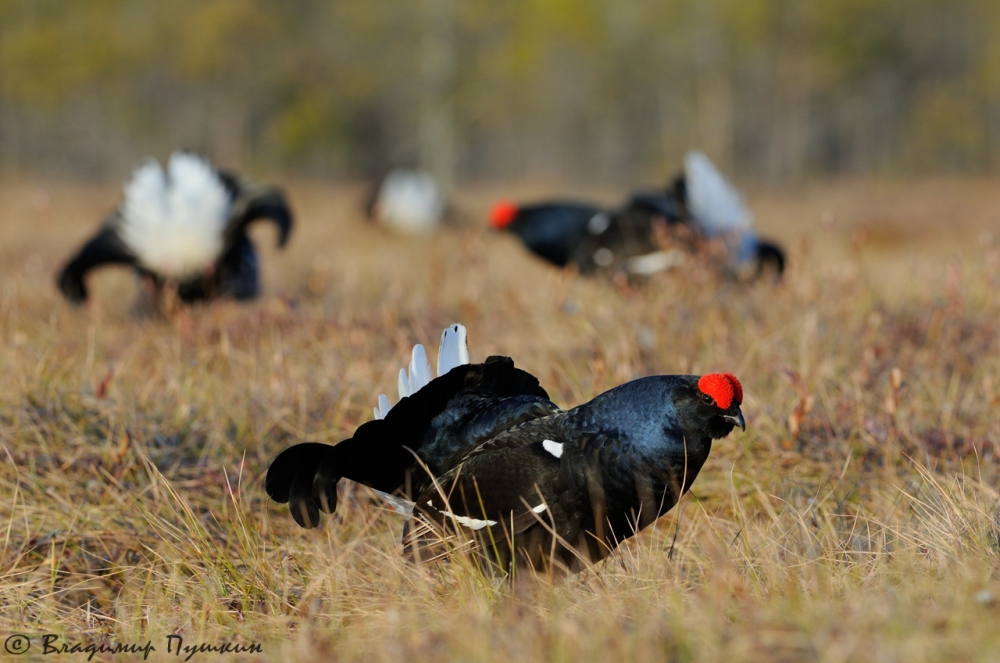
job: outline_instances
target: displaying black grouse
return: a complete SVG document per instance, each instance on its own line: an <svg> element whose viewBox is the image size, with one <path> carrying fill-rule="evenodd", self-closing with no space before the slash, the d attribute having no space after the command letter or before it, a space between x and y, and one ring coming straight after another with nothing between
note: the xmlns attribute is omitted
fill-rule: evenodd
<svg viewBox="0 0 1000 663"><path fill-rule="evenodd" d="M610 211L589 205L570 203L547 203L520 207L510 202L499 203L490 215L493 228L510 230L519 236L530 250L558 266L573 263L584 275L602 270L619 271L635 275L647 275L683 263L684 255L676 249L664 250L662 240L683 226L690 229L684 236L692 240L718 239L725 244L728 271L744 274L750 268L756 277L771 268L780 277L785 267L785 254L777 244L759 237L753 229L752 216L738 193L701 152L690 152L685 159L685 171L665 190L636 192L618 210Z"/></svg>
<svg viewBox="0 0 1000 663"><path fill-rule="evenodd" d="M309 442L288 448L270 464L265 489L276 502L288 503L293 518L304 527L318 527L321 512L332 513L337 505L337 482L344 477L371 487L390 497L409 518L404 531L404 545L413 557L427 560L468 541L504 572L521 565L544 569L554 563L574 570L608 556L618 545L671 509L692 484L708 456L713 440L727 436L736 425L744 429L741 383L731 374L647 377L623 384L569 411L554 405L534 377L517 368L508 357L491 357L481 364L469 364L453 350L459 344L464 351L464 328L456 324L445 331L439 356L439 377L433 380L422 347L416 346L409 373L400 371L400 401L390 409L383 395L374 420L359 427L353 437L333 446Z"/></svg>
<svg viewBox="0 0 1000 663"><path fill-rule="evenodd" d="M672 224L683 223L690 227L696 236L707 239L721 238L727 249L729 270L737 271L752 270L755 277L769 269L781 277L785 267L785 253L776 243L758 236L753 226L753 217L739 193L700 151L692 151L685 156L685 172L677 176L666 190L634 193L622 211L636 223L645 226L651 223L642 219L646 216Z"/></svg>
<svg viewBox="0 0 1000 663"><path fill-rule="evenodd" d="M366 201L365 212L368 219L372 222L401 233L415 235L432 233L440 228L448 211L447 200L438 182L428 171L395 169L388 172L375 183Z"/></svg>
<svg viewBox="0 0 1000 663"><path fill-rule="evenodd" d="M247 233L248 224L258 219L271 219L278 227L278 247L285 246L292 227L292 214L283 192L277 188L254 185L231 172L215 170L207 161L191 154L173 153L165 172L154 159L138 167L124 187L123 201L63 269L58 279L59 289L70 302L80 305L89 297L84 279L89 271L100 266L112 264L128 265L153 283L158 293L168 286L176 288L179 299L186 302L222 297L249 299L259 294L257 253Z"/></svg>

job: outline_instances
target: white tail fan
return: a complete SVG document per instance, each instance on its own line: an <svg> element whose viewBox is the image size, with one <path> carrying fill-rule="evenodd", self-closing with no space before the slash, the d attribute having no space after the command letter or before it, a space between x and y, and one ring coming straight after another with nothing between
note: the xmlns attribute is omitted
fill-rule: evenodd
<svg viewBox="0 0 1000 663"><path fill-rule="evenodd" d="M438 353L437 368L438 376L444 375L455 367L469 363L469 357L467 343L467 332L465 326L458 324L454 324L443 331Z"/></svg>
<svg viewBox="0 0 1000 663"><path fill-rule="evenodd" d="M685 168L688 205L695 222L707 236L717 236L735 232L746 232L752 228L752 214L744 203L737 189L731 185L701 151L691 151L685 157Z"/></svg>
<svg viewBox="0 0 1000 663"><path fill-rule="evenodd" d="M223 250L223 235L229 218L230 202L228 193L210 164L197 156L175 152L170 158L166 174L156 160L150 160L135 170L132 178L124 187L124 200L121 206L121 222L120 235L142 266L165 277L180 278L194 274L211 265Z"/></svg>
<svg viewBox="0 0 1000 663"><path fill-rule="evenodd" d="M431 232L439 226L445 209L445 199L433 176L426 172L395 170L388 175L380 188L376 205L376 214L385 225L400 231L414 234Z"/></svg>
<svg viewBox="0 0 1000 663"><path fill-rule="evenodd" d="M438 352L437 369L438 378L458 366L468 364L467 333L464 325L454 324L444 330ZM431 367L423 345L418 344L413 347L408 373L406 368L400 369L397 385L400 399L410 396L424 387L432 380ZM384 419L392 407L386 395L382 393L378 399L378 404L373 410L376 419Z"/></svg>
<svg viewBox="0 0 1000 663"><path fill-rule="evenodd" d="M432 380L431 367L424 350L423 346L418 344L413 348L412 357L409 368L409 394L415 393Z"/></svg>
<svg viewBox="0 0 1000 663"><path fill-rule="evenodd" d="M457 366L469 364L466 327L459 324L452 324L443 331L439 348L437 362L437 376L442 376ZM413 347L408 371L404 368L400 369L397 384L400 400L417 392L432 380L431 367L424 348L420 343ZM414 504L409 500L380 491L375 490L386 502L387 506L393 511L408 517L412 516ZM373 410L376 419L384 419L392 407L386 395L382 393L378 399L378 404Z"/></svg>

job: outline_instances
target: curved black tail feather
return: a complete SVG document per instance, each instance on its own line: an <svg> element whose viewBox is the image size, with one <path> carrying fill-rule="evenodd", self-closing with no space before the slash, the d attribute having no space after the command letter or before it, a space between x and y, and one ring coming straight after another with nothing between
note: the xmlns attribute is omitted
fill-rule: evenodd
<svg viewBox="0 0 1000 663"><path fill-rule="evenodd" d="M136 265L136 259L112 227L105 225L79 251L60 273L57 283L60 290L67 300L74 304L83 304L87 298L88 294L84 278L91 269L106 264L115 264Z"/></svg>
<svg viewBox="0 0 1000 663"><path fill-rule="evenodd" d="M286 245L292 229L294 217L289 203L283 191L275 187L262 187L248 185L233 173L223 171L218 174L233 199L234 205L232 216L227 229L227 245L245 233L248 225L256 220L265 219L271 220L277 226L278 234L277 246L281 248Z"/></svg>
<svg viewBox="0 0 1000 663"><path fill-rule="evenodd" d="M786 259L784 250L777 244L768 240L760 239L757 244L756 253L759 275L768 267L772 268L778 277L782 276L786 265Z"/></svg>

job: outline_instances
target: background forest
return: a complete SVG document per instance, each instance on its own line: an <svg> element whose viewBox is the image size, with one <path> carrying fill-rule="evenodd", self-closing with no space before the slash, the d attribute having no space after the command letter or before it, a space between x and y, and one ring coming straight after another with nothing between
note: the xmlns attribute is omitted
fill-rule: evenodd
<svg viewBox="0 0 1000 663"><path fill-rule="evenodd" d="M163 155L178 145L201 151L225 165L348 178L369 177L392 165L422 165L447 182L558 176L569 180L613 182L658 181L677 170L684 150L698 145L736 178L790 184L813 176L993 171L1000 159L1000 4L989 0L685 0L663 1L453 0L330 2L315 0L86 0L0 0L0 166L7 172L117 178L145 154Z"/></svg>

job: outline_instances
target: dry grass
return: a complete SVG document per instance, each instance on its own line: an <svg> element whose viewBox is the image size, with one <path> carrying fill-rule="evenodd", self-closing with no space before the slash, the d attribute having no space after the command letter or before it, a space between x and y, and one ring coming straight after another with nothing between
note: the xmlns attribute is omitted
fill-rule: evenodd
<svg viewBox="0 0 1000 663"><path fill-rule="evenodd" d="M192 310L171 321L140 319L131 312L136 287L127 272L105 273L93 281L94 302L77 311L60 302L51 282L59 264L115 200L115 189L7 183L0 193L0 635L54 633L79 643L152 641L162 657L168 634L182 633L186 642L259 642L267 659L396 661L663 660L686 661L993 661L1000 655L1000 523L998 512L1000 353L1000 190L991 182L938 181L915 184L836 184L799 193L751 198L765 233L787 239L792 266L785 283L738 287L692 265L625 294L608 283L576 279L532 261L512 240L467 229L416 242L388 236L359 223L356 191L306 184L291 188L301 222L286 253L272 251L270 228L260 228L267 296L252 305L221 304ZM338 441L368 418L375 395L390 388L412 342L434 345L441 328L454 320L468 325L473 359L504 352L539 377L558 403L571 406L625 380L652 373L732 370L744 381L748 430L721 441L683 504L592 571L557 584L492 582L462 562L431 569L407 567L397 550L400 521L359 489L342 499L339 516L320 531L302 531L262 493L263 472L276 452L296 440ZM496 190L468 191L464 208L481 215Z"/></svg>

